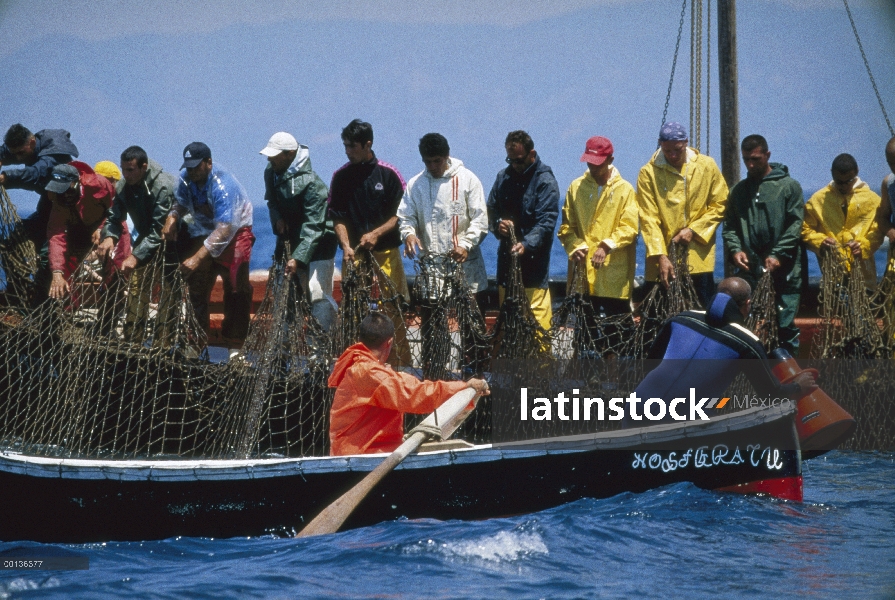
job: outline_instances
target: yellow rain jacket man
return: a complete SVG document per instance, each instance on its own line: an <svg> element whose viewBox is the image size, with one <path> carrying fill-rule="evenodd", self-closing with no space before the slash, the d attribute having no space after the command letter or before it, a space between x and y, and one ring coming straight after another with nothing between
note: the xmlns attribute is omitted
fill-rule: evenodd
<svg viewBox="0 0 895 600"><path fill-rule="evenodd" d="M670 243L675 236L687 229L692 232L688 255L691 275L704 274L708 288L701 290L696 287L704 304L715 290L712 275L715 265L715 231L724 218L728 194L728 187L714 160L687 146L687 131L677 123L669 122L664 125L660 133L660 148L640 171L637 187L637 200L640 211L640 220L647 256L645 277L647 281L655 281L659 275L659 257L668 256ZM677 153L680 164L678 169L669 160L669 153Z"/></svg>
<svg viewBox="0 0 895 600"><path fill-rule="evenodd" d="M587 248L586 266L588 293L592 296L629 300L633 284L635 265L635 242L638 231L638 215L634 187L623 179L615 167L611 165L609 179L605 186L599 186L589 171L572 182L566 194L558 236L569 256L573 255L576 250ZM601 268L596 269L590 261L602 241L611 249Z"/></svg>
<svg viewBox="0 0 895 600"><path fill-rule="evenodd" d="M805 216L801 237L806 246L819 255L820 249L828 239L834 241L825 245L837 246L846 265L850 264L849 257L853 254L852 247L860 247L860 256L854 255L860 262L866 286L872 288L876 286L876 271L873 256L881 244L883 234L877 225L876 214L882 200L868 185L857 177L858 168L855 161L853 169L849 168L854 159L848 155L840 155L834 162L833 181L813 195L805 206ZM841 158L847 171L841 172L835 168Z"/></svg>

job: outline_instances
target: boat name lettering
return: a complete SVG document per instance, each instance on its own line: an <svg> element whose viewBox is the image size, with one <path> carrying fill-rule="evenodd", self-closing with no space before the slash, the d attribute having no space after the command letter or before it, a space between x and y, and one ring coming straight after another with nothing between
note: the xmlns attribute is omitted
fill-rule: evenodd
<svg viewBox="0 0 895 600"><path fill-rule="evenodd" d="M758 467L764 460L767 470L781 470L783 466L780 449L753 444L746 446L746 451L742 452L739 446L731 448L724 444L718 444L710 448L708 445L688 449L681 453L674 451L666 453L654 452L634 452L632 469L641 469L660 470L666 473L690 466L692 460L693 468L707 468L723 465L739 465L746 462L744 455L748 456L749 462L754 467Z"/></svg>
<svg viewBox="0 0 895 600"><path fill-rule="evenodd" d="M747 446L747 450L750 454L750 462L753 467L757 467L764 458L768 470L782 470L783 464L780 460L780 453L778 449L773 449L769 447L762 448L761 446L756 444Z"/></svg>

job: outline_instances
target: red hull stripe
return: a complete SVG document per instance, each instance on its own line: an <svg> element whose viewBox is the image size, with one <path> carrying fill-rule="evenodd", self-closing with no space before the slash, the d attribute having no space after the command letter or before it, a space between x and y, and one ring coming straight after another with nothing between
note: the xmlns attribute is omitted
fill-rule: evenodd
<svg viewBox="0 0 895 600"><path fill-rule="evenodd" d="M731 492L748 494L753 493L763 493L771 496L777 498L801 502L803 501L803 480L801 475L797 476L756 481L748 483L719 488L715 491Z"/></svg>

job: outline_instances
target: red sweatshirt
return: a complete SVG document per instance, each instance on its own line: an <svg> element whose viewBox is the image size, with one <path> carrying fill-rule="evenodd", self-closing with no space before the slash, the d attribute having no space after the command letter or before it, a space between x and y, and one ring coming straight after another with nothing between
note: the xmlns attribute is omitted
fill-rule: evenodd
<svg viewBox="0 0 895 600"><path fill-rule="evenodd" d="M90 165L74 160L71 165L76 167L80 173L81 196L77 203L72 206L65 206L58 202L53 202L47 229L47 236L49 240L49 262L52 270L63 270L69 248L69 240L67 235L77 231L88 236L104 223L106 211L111 205L115 196L115 188L105 177L95 174Z"/></svg>

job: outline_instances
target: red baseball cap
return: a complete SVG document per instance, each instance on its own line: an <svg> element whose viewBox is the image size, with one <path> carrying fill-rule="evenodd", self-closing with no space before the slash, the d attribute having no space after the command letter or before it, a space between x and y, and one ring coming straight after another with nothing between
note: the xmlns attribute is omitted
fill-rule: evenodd
<svg viewBox="0 0 895 600"><path fill-rule="evenodd" d="M598 136L594 136L589 139L586 144L586 150L582 155L580 161L590 163L596 165L601 165L614 153L614 149L610 140L604 137Z"/></svg>

